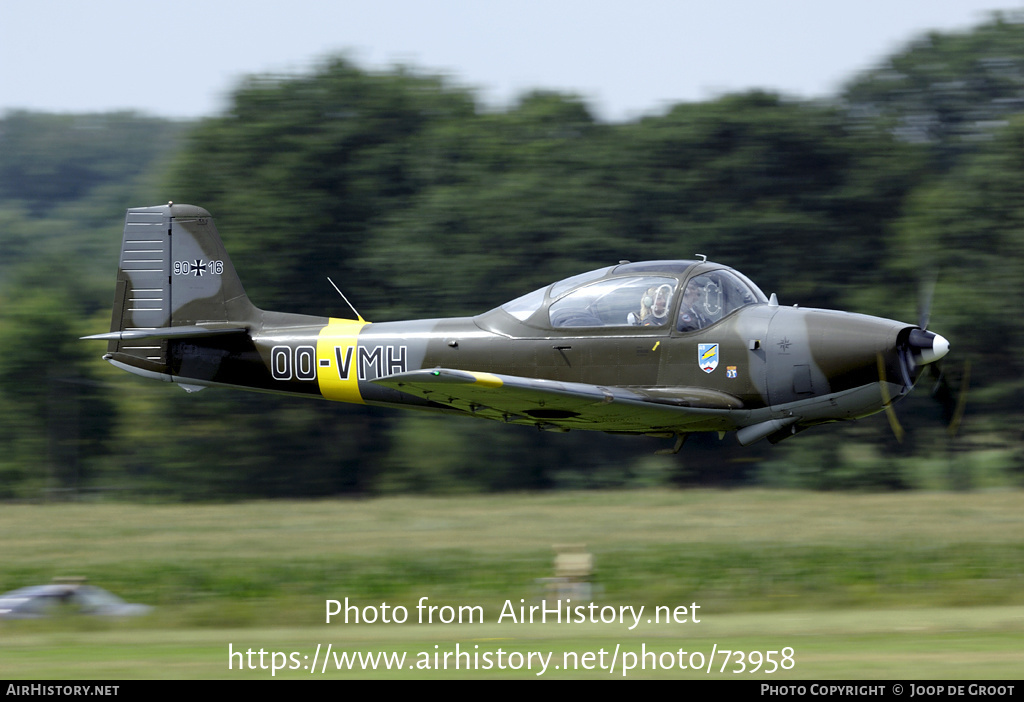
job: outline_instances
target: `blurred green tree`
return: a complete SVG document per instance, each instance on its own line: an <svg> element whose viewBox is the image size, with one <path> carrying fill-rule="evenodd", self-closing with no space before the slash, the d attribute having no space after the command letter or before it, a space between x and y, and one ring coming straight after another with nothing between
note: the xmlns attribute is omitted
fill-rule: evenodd
<svg viewBox="0 0 1024 702"><path fill-rule="evenodd" d="M902 141L926 145L933 156L932 165L943 171L953 167L961 156L974 151L1014 114L1024 111L1024 13L1017 12L993 13L989 21L968 31L948 33L932 32L914 39L904 50L895 53L849 83L841 94L852 123L879 122L885 124Z"/></svg>

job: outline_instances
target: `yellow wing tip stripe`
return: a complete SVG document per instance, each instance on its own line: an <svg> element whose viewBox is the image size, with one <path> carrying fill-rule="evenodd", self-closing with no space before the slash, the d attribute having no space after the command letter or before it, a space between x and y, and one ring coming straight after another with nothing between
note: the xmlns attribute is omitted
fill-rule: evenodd
<svg viewBox="0 0 1024 702"><path fill-rule="evenodd" d="M469 373L476 379L474 383L476 385L495 388L504 386L501 379L489 373L475 372Z"/></svg>

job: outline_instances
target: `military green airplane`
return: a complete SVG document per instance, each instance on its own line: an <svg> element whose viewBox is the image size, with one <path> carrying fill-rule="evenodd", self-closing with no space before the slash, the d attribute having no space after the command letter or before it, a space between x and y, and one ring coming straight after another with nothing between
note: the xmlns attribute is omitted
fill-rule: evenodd
<svg viewBox="0 0 1024 702"><path fill-rule="evenodd" d="M264 311L250 303L208 212L193 205L171 204L127 211L110 332L83 338L108 341L106 361L140 376L179 384L187 390L224 386L374 405L441 411L560 431L576 429L676 438L675 452L690 432L734 432L743 446L767 437L773 443L814 425L862 417L882 411L911 390L922 367L947 354L948 341L918 325L844 312L781 306L738 271L704 260L624 262L561 280L474 317L370 323L361 318L343 319Z"/></svg>

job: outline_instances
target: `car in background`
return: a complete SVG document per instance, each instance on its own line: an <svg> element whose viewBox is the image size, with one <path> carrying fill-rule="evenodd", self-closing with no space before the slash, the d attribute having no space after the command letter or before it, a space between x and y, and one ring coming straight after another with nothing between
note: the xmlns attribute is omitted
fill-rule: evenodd
<svg viewBox="0 0 1024 702"><path fill-rule="evenodd" d="M152 607L142 604L128 603L107 591L91 585L55 582L50 584L24 587L0 595L0 619L30 619L72 614L114 617L140 616L152 612Z"/></svg>

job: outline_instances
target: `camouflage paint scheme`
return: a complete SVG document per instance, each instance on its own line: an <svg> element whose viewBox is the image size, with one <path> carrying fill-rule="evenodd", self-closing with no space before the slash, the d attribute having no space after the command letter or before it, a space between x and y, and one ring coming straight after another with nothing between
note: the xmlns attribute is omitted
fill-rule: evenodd
<svg viewBox="0 0 1024 702"><path fill-rule="evenodd" d="M179 384L191 391L207 386L226 386L360 403L459 413L550 430L584 429L681 438L692 432L735 430L743 445L764 438L775 442L813 425L871 415L910 391L921 366L943 356L949 346L943 338L911 324L843 312L778 306L738 272L710 261L663 261L624 263L565 280L475 317L375 323L264 311L250 303L208 212L196 206L171 205L128 209L110 332L85 338L109 341L105 359L128 372ZM670 299L660 318L652 310ZM616 309L629 301L634 311Z"/></svg>

